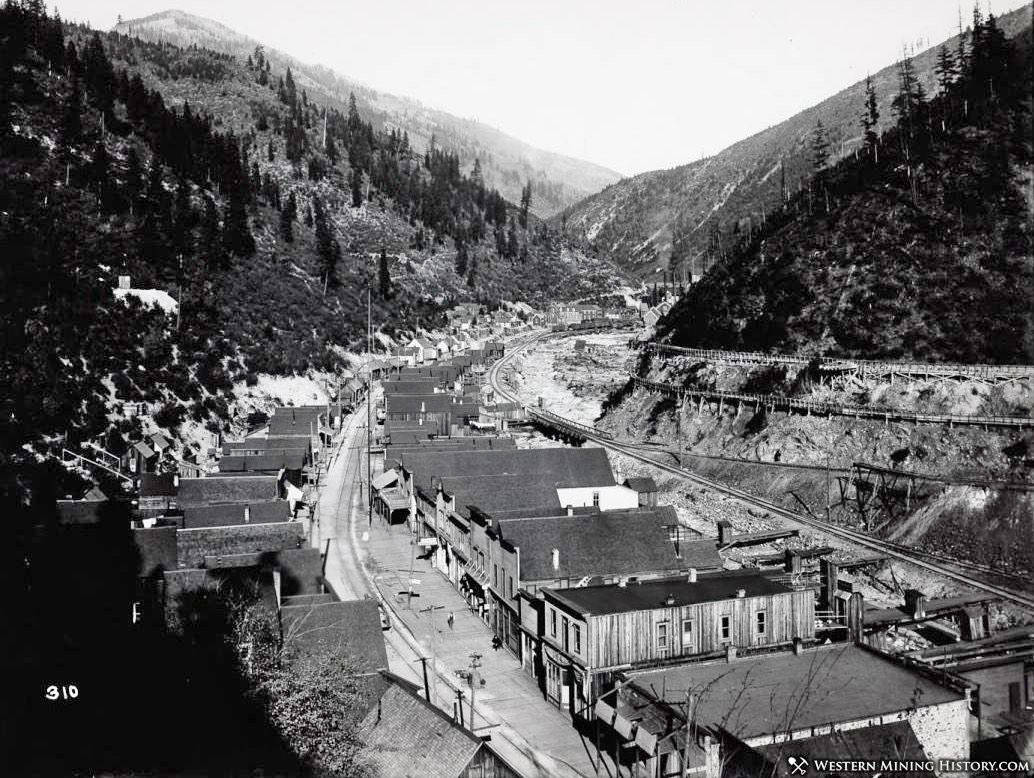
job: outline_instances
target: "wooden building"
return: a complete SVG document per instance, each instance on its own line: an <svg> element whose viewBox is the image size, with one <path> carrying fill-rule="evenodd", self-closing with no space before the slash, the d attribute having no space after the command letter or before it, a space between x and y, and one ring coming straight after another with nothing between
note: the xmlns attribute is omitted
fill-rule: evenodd
<svg viewBox="0 0 1034 778"><path fill-rule="evenodd" d="M546 623L544 633L547 698L578 713L611 686L615 667L645 668L681 657L717 656L738 649L792 644L794 640L814 640L815 631L814 593L809 589L795 590L755 570L736 570L645 581L636 583L543 590Z"/></svg>

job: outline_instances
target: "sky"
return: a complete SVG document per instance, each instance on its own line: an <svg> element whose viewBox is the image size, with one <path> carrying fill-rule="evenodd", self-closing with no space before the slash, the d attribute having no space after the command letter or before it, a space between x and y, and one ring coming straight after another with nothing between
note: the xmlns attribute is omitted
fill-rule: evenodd
<svg viewBox="0 0 1034 778"><path fill-rule="evenodd" d="M58 0L62 16L108 30L120 15L126 20L173 8L211 18L303 61L322 64L378 90L411 97L448 112L487 123L537 147L594 162L626 175L682 164L716 152L831 95L898 59L904 45L919 43L923 49L956 33L960 6L958 0L640 0L520 0L283 0L260 2L253 0ZM1022 4L1019 0L980 0L982 7L998 15ZM971 17L972 0L962 4L963 19Z"/></svg>

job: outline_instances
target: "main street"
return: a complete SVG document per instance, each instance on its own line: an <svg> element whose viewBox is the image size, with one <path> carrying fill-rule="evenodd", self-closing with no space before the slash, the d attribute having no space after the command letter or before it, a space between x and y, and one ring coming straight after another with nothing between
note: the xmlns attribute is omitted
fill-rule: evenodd
<svg viewBox="0 0 1034 778"><path fill-rule="evenodd" d="M432 701L452 716L461 704L465 724L470 724L470 696L474 694L474 732L491 736L492 747L521 774L532 778L613 775L613 766L604 755L597 770L595 747L575 730L568 716L544 700L536 682L506 650L492 651L490 630L469 608L458 592L418 554L415 539L406 526L387 527L378 516L368 521L365 444L367 413L365 405L344 420L322 483L310 535L313 544L325 552L325 581L341 599L378 598L389 616L392 627L384 633L391 671L422 686L425 659ZM471 654L480 654L475 676L485 681L472 685L456 671L470 671ZM449 612L455 617L451 627L446 625Z"/></svg>

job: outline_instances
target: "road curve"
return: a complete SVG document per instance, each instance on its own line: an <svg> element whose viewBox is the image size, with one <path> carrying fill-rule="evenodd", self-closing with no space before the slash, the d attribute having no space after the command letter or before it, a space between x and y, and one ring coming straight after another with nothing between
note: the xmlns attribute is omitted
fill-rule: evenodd
<svg viewBox="0 0 1034 778"><path fill-rule="evenodd" d="M647 456L634 445L586 433L584 437L603 447L618 452L664 471L731 497L748 506L763 509L783 519L830 535L840 539L992 594L1014 604L1034 610L1034 597L991 582L984 576L1005 577L1018 577L992 572L986 567L956 561L931 561L931 555L905 550L899 545L877 539L860 532L830 524L795 512L739 489L710 480L685 469L659 462ZM503 386L499 377L504 366L518 354L546 337L546 333L540 333L523 340L492 366L487 377L495 392L511 402L522 402L517 395ZM529 405L528 414L548 424L548 417Z"/></svg>

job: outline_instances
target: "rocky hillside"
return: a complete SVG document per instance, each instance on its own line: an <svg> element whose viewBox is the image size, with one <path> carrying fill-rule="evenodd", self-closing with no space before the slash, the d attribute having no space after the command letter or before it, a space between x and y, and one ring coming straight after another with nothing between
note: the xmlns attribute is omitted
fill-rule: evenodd
<svg viewBox="0 0 1034 778"><path fill-rule="evenodd" d="M834 163L813 148L815 174L781 206L767 213L765 221L724 233L712 248L717 261L699 283L694 284L658 325L658 337L680 345L878 358L981 363L1030 363L1034 358L1034 314L1029 293L1034 281L1034 204L1032 200L1031 49L1031 27L1010 40L991 18L967 37L963 67L946 73L931 100L907 61L902 66L891 112L897 121L882 134L869 133L860 152Z"/></svg>
<svg viewBox="0 0 1034 778"><path fill-rule="evenodd" d="M305 89L311 99L346 107L351 92L355 94L360 110L378 131L405 130L417 152L424 153L433 136L440 146L459 155L462 168L468 172L480 158L486 184L496 188L509 200L516 202L525 183L531 180L534 194L532 210L543 219L619 180L620 174L595 164L535 148L492 127L425 106L413 99L379 92L321 65L304 63L286 53L263 46L263 54L272 64L272 75L281 75L290 67L299 89ZM165 42L185 48L193 45L234 56L243 63L262 44L215 21L176 10L169 10L145 17L124 21L115 26L115 31L156 43Z"/></svg>
<svg viewBox="0 0 1034 778"><path fill-rule="evenodd" d="M648 172L618 182L555 217L557 225L565 224L568 232L609 253L629 271L643 277L658 271L701 274L713 261L716 230L730 233L738 225L741 230L760 223L765 212L780 204L781 195L797 193L812 172L811 137L818 121L825 127L833 158L852 156L864 145L863 133L859 121L865 97L865 82L858 82L826 100L707 159L668 170ZM891 104L898 90L899 66L895 63L872 75L879 115L877 130L891 127L896 119ZM928 96L937 92L938 45L912 57L913 75ZM1027 5L996 20L1006 37L1015 36L1031 24L1031 6ZM959 37L944 42L950 52L958 52Z"/></svg>

